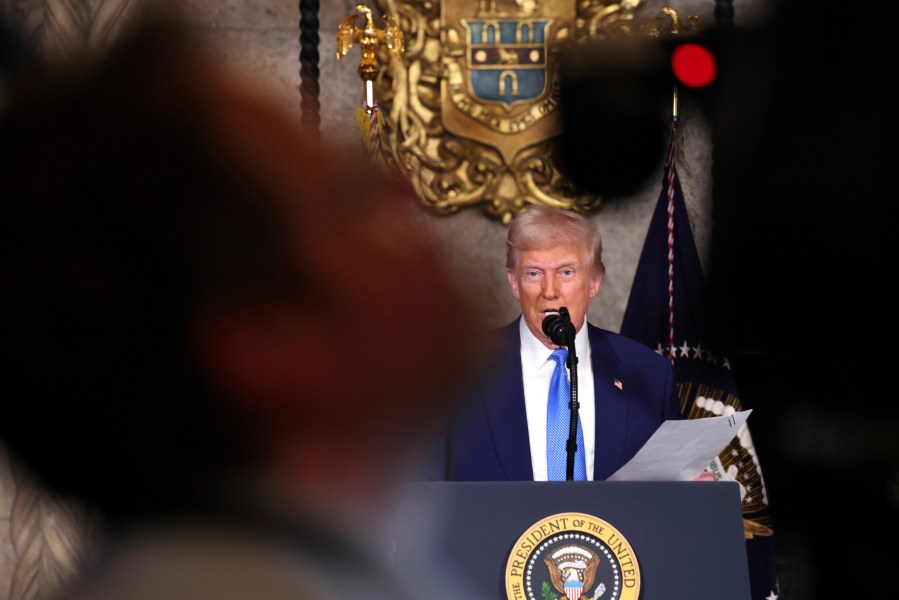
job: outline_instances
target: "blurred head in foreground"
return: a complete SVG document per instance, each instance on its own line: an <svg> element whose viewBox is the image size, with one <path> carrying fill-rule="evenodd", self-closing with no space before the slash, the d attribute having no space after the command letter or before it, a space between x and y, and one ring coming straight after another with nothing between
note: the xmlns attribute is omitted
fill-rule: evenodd
<svg viewBox="0 0 899 600"><path fill-rule="evenodd" d="M52 490L84 499L110 516L128 518L190 508L234 476L246 472L313 492L321 504L359 495L369 498L394 481L418 440L424 436L474 362L469 312L423 232L411 191L378 178L362 155L342 154L304 139L296 119L264 91L213 62L188 29L169 18L144 20L109 53L35 77L12 98L0 121L0 162L3 376L8 387L0 437Z"/></svg>

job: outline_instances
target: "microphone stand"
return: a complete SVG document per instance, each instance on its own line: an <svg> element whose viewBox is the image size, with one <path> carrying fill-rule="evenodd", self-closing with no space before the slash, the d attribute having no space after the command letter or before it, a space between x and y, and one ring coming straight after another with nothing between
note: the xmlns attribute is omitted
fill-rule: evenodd
<svg viewBox="0 0 899 600"><path fill-rule="evenodd" d="M570 416L569 437L566 444L567 459L566 464L566 480L574 480L574 463L577 446L577 432L579 404L578 400L577 367L578 360L576 353L574 340L575 332L571 322L569 313L566 307L561 307L559 313L563 323L563 328L566 333L566 338L568 350L567 364L570 374Z"/></svg>

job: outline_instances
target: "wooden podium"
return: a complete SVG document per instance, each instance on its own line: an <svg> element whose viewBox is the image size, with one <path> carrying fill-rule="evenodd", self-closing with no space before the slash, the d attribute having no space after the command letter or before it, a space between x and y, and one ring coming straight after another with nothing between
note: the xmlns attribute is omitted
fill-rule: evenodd
<svg viewBox="0 0 899 600"><path fill-rule="evenodd" d="M749 581L738 483L731 482L423 482L410 486L393 541L395 563L403 568L441 571L472 591L472 598L523 600L630 600L750 600Z"/></svg>

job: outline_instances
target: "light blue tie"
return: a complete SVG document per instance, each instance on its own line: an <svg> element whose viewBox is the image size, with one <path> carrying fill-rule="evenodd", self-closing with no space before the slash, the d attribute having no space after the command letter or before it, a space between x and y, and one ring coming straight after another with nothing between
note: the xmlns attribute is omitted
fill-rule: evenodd
<svg viewBox="0 0 899 600"><path fill-rule="evenodd" d="M571 413L569 407L570 399L570 386L565 363L569 352L566 348L554 350L550 358L556 362L549 388L547 419L547 458L548 480L553 481L565 480L567 455L566 446L569 435ZM577 450L575 454L573 479L578 480L586 480L585 454L582 427L578 416L577 433Z"/></svg>

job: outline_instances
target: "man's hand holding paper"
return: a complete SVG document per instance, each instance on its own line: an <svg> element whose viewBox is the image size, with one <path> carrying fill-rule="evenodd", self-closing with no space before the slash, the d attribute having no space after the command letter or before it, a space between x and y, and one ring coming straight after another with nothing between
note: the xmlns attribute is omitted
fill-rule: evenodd
<svg viewBox="0 0 899 600"><path fill-rule="evenodd" d="M727 415L697 419L665 421L630 461L609 477L608 481L679 481L702 480L702 473L728 443L736 436L752 410L745 410Z"/></svg>

